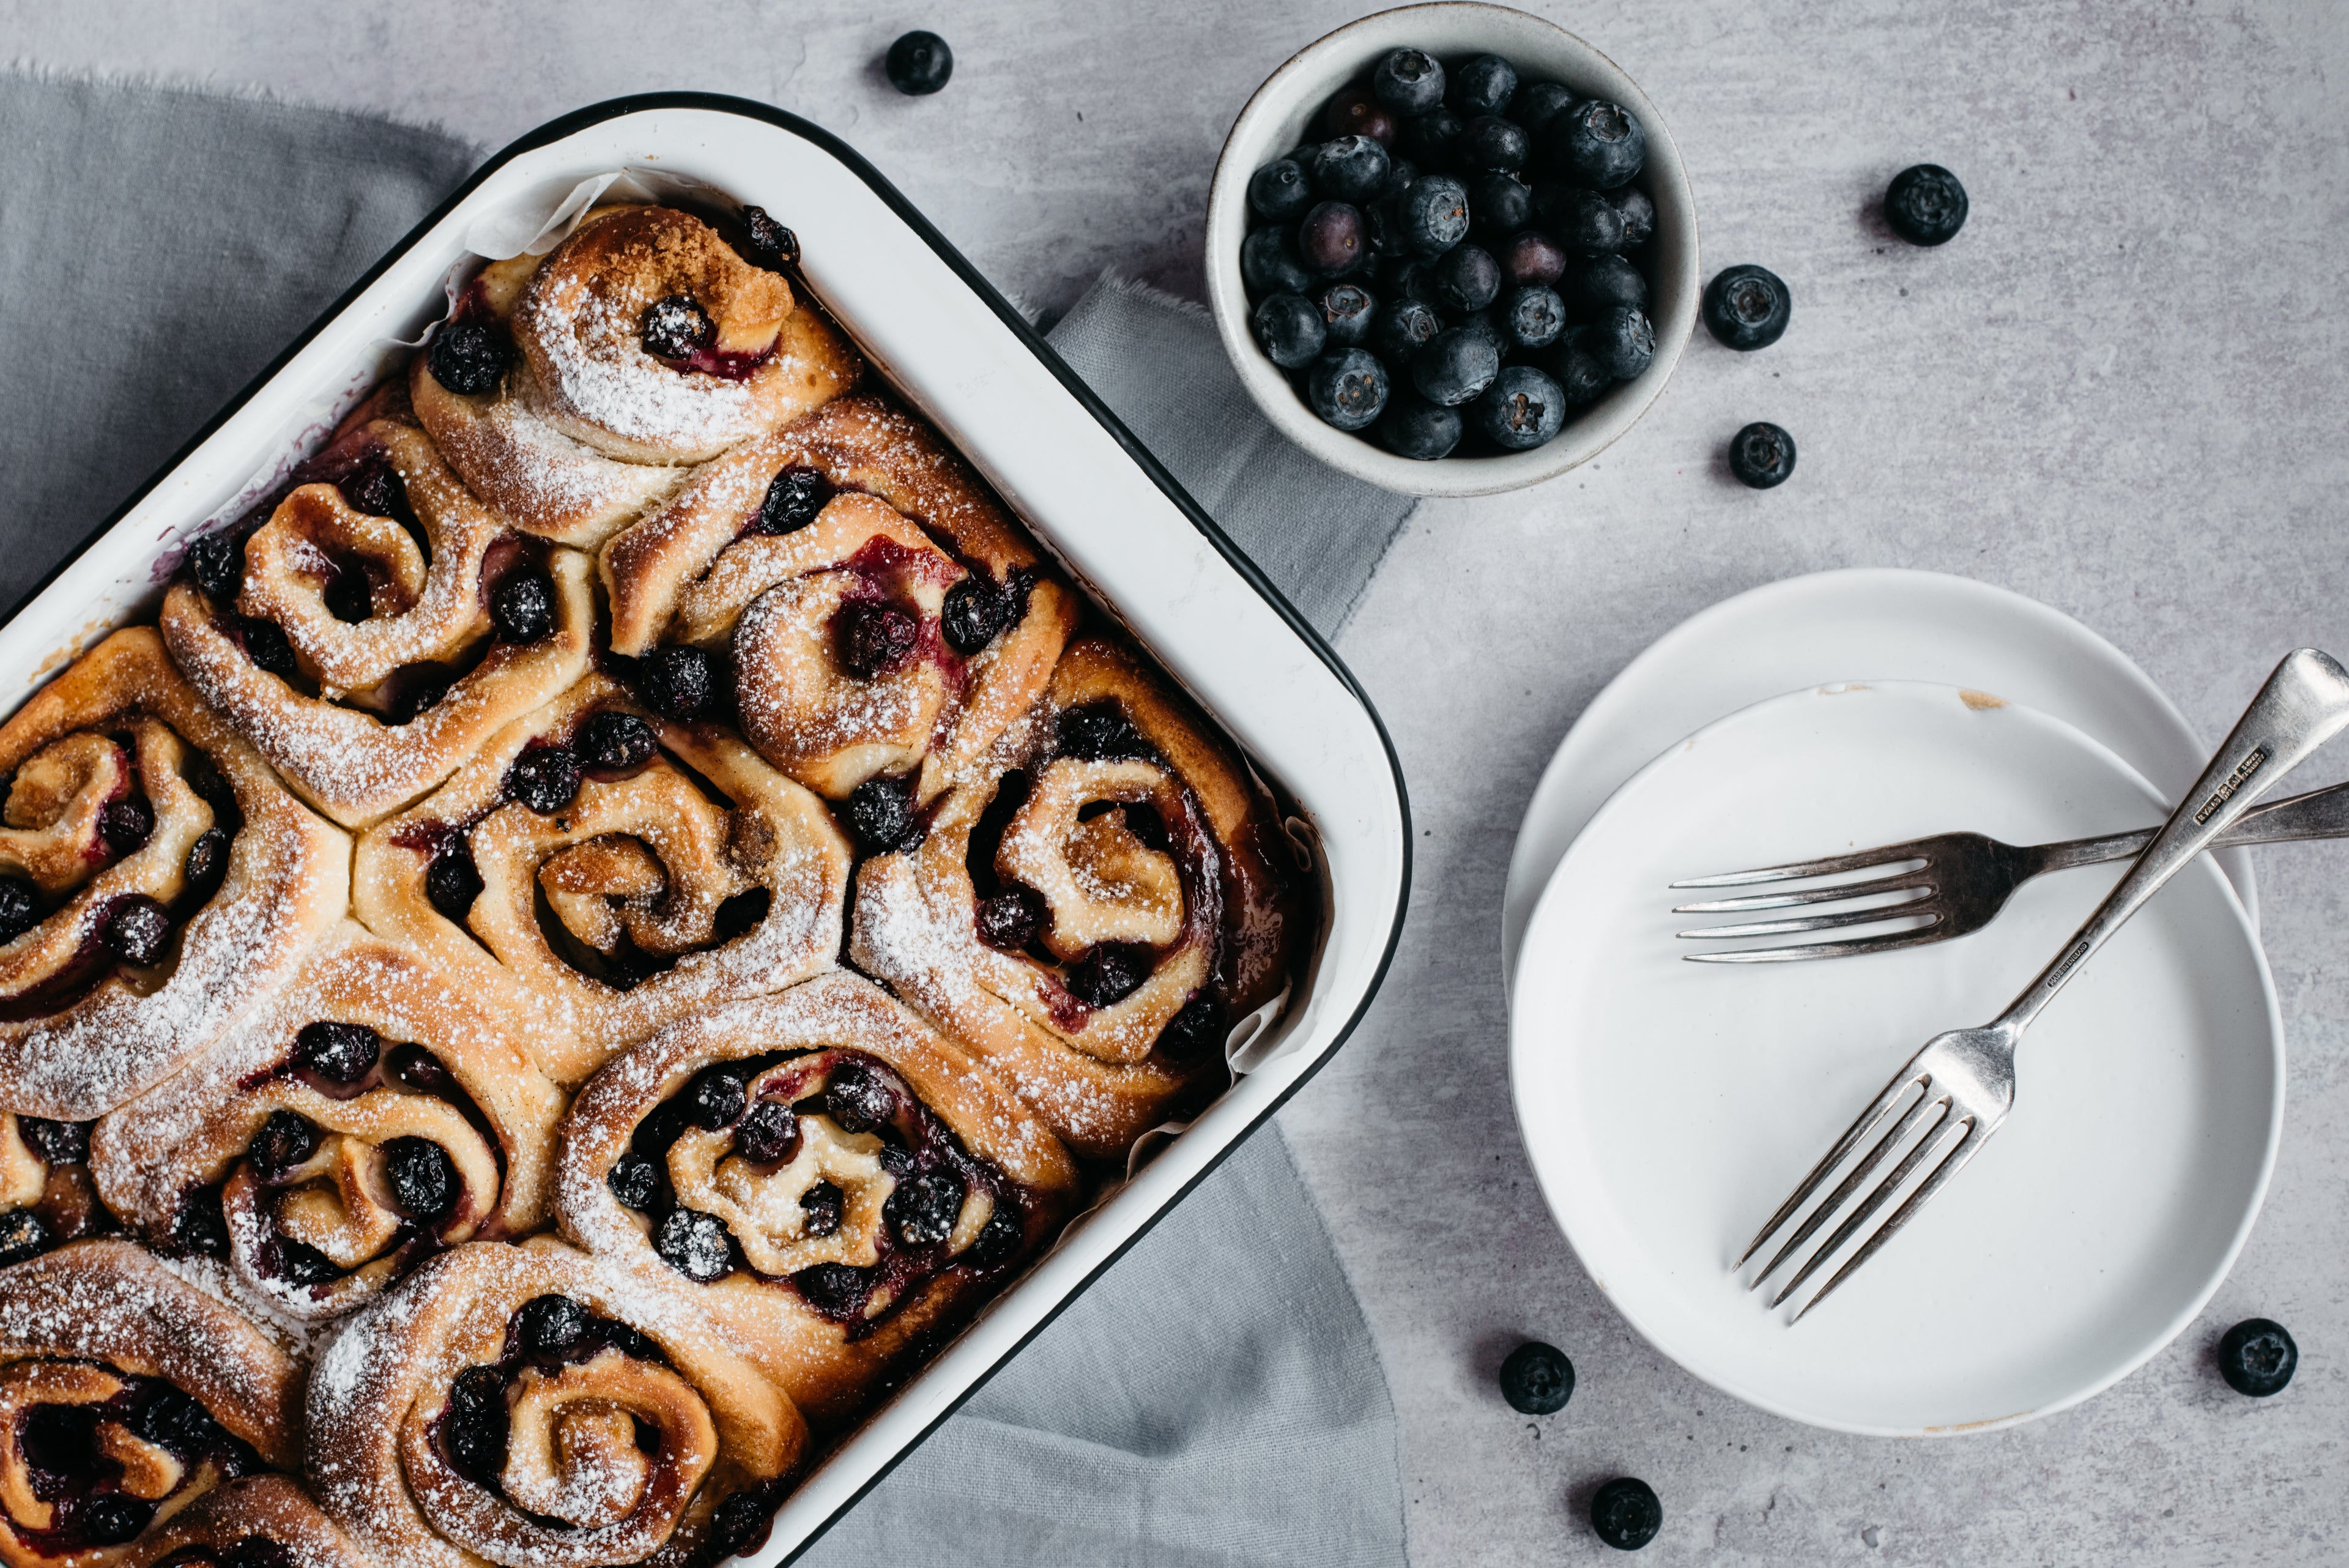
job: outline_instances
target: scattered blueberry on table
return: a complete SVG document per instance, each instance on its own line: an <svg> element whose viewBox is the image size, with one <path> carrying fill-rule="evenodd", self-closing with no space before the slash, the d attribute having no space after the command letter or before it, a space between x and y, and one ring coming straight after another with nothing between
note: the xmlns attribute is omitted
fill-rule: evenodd
<svg viewBox="0 0 2349 1568"><path fill-rule="evenodd" d="M1733 477L1753 489L1769 489L1782 483L1793 473L1796 460L1796 446L1789 432L1775 423L1756 421L1743 427L1730 441L1729 461Z"/></svg>
<svg viewBox="0 0 2349 1568"><path fill-rule="evenodd" d="M1503 1397L1515 1410L1530 1415L1549 1415L1564 1407L1572 1395L1576 1379L1571 1361L1557 1348L1543 1342L1527 1342L1510 1353L1501 1365L1499 1378Z"/></svg>
<svg viewBox="0 0 2349 1568"><path fill-rule="evenodd" d="M1759 265L1744 265L1725 269L1706 286L1701 315L1716 339L1733 350L1750 351L1768 347L1782 337L1790 318L1791 296L1783 279Z"/></svg>
<svg viewBox="0 0 2349 1568"><path fill-rule="evenodd" d="M1661 1502L1653 1489L1640 1480L1626 1477L1611 1480L1599 1488L1592 1499L1590 1514L1593 1531L1603 1543L1620 1550L1637 1550L1648 1544L1659 1532L1662 1520Z"/></svg>
<svg viewBox="0 0 2349 1568"><path fill-rule="evenodd" d="M910 96L923 96L938 92L947 84L953 70L953 52L942 37L927 30L912 30L901 36L890 46L884 63L888 80L899 92Z"/></svg>
<svg viewBox="0 0 2349 1568"><path fill-rule="evenodd" d="M2219 1363L2222 1376L2239 1394L2263 1398L2282 1391L2291 1381L2297 1366L2297 1345L2290 1333L2272 1320L2258 1318L2243 1321L2229 1330L2220 1344Z"/></svg>
<svg viewBox="0 0 2349 1568"><path fill-rule="evenodd" d="M1884 212L1888 225L1903 239L1920 246L1937 246L1953 238L1964 224L1969 212L1969 201L1962 184L1951 171L1934 164L1918 164L1904 170L1891 181L1885 198Z"/></svg>
<svg viewBox="0 0 2349 1568"><path fill-rule="evenodd" d="M1523 80L1514 63L1495 54L1446 62L1421 49L1399 48L1377 60L1366 78L1341 88L1313 116L1308 134L1321 136L1255 171L1247 192L1256 226L1243 242L1240 259L1256 341L1322 420L1415 460L1503 453L1542 446L1616 381L1643 374L1655 352L1648 280L1637 257L1655 232L1655 203L1636 182L1645 168L1645 129L1629 109L1550 82Z"/></svg>

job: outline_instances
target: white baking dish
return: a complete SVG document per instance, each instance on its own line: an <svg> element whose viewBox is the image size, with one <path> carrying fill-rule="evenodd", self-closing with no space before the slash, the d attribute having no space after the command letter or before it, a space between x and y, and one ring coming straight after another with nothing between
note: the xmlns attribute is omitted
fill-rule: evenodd
<svg viewBox="0 0 2349 1568"><path fill-rule="evenodd" d="M445 307L444 280L480 235L549 207L581 179L617 169L696 181L772 212L800 235L807 282L880 369L974 462L1039 536L1244 745L1266 777L1310 820L1323 854L1327 910L1307 982L1250 1059L1259 1064L1037 1264L804 1480L750 1562L775 1565L796 1555L1301 1085L1347 1038L1382 978L1403 916L1411 850L1403 780L1379 719L1350 676L1324 644L1014 311L874 170L827 132L761 104L702 94L616 99L552 122L498 155L377 266L0 627L0 707L11 707L111 628L151 616L181 543L213 520L233 516L310 450L396 353Z"/></svg>

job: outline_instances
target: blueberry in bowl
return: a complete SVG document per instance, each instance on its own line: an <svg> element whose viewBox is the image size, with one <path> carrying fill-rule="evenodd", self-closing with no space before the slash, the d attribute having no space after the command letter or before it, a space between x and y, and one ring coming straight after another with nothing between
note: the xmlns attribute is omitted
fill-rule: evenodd
<svg viewBox="0 0 2349 1568"><path fill-rule="evenodd" d="M1586 460L1629 428L1661 387L1697 316L1693 216L1679 157L1645 96L1596 50L1537 18L1487 6L1430 6L1366 17L1305 50L1265 85L1233 128L1209 201L1209 284L1214 314L1245 386L1285 434L1344 471L1411 493L1477 493L1530 483Z"/></svg>

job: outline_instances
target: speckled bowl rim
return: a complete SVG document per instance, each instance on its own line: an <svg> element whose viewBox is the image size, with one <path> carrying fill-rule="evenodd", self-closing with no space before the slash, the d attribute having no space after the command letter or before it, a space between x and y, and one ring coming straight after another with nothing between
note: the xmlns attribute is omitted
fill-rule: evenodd
<svg viewBox="0 0 2349 1568"><path fill-rule="evenodd" d="M1220 152L1210 190L1205 243L1210 310L1227 355L1254 401L1286 437L1340 471L1396 493L1427 496L1469 496L1504 493L1539 483L1588 462L1630 429L1663 390L1692 332L1699 302L1698 229L1693 198L1678 147L1654 103L1616 63L1584 40L1547 20L1510 7L1463 0L1442 0L1375 13L1331 32L1294 55L1262 84L1241 110ZM1575 416L1555 440L1527 452L1422 461L1402 458L1320 421L1253 342L1237 253L1248 226L1247 182L1256 168L1296 143L1310 113L1380 54L1440 31L1439 50L1486 47L1576 88L1619 102L1639 116L1649 138L1644 183L1658 209L1649 257L1657 346L1650 369Z"/></svg>

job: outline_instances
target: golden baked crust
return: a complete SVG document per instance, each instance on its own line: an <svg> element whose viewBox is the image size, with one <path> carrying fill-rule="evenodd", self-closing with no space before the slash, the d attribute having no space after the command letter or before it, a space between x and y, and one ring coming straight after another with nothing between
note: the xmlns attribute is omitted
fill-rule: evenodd
<svg viewBox="0 0 2349 1568"><path fill-rule="evenodd" d="M837 949L852 857L823 805L718 725L660 722L609 678L595 674L500 734L434 794L364 836L355 860L355 909L369 928L413 945L504 1012L523 1045L556 1083L575 1085L614 1052L694 1009L781 988L833 963ZM623 777L585 777L573 802L548 815L509 795L509 769L531 747L569 743L596 713L631 714L651 729L659 745L647 763ZM426 881L434 858L452 853L469 857L483 887L460 926L435 906Z"/></svg>
<svg viewBox="0 0 2349 1568"><path fill-rule="evenodd" d="M347 839L294 799L256 753L210 709L173 668L152 628L118 631L73 663L0 727L0 778L10 778L0 836L0 872L37 889L40 919L0 949L0 1104L14 1111L85 1121L119 1105L197 1056L238 1013L284 981L304 950L339 918L347 898ZM171 933L152 961L136 963L139 930L116 929L126 919L152 920ZM224 863L219 859L214 831L230 834Z"/></svg>
<svg viewBox="0 0 2349 1568"><path fill-rule="evenodd" d="M0 1272L0 1561L16 1568L45 1564L93 1568L121 1562L156 1529L224 1481L262 1467L295 1468L303 1456L299 1368L275 1343L226 1305L183 1282L130 1242L91 1240ZM26 1433L42 1429L41 1408L106 1406L94 1418L90 1449L121 1467L114 1530L92 1516L104 1466L32 1482ZM130 1538L109 1544L92 1536L120 1535L120 1524L133 1527ZM162 1401L168 1415L145 1415Z"/></svg>
<svg viewBox="0 0 2349 1568"><path fill-rule="evenodd" d="M868 981L837 973L683 1021L611 1063L582 1089L564 1122L558 1203L565 1236L657 1289L688 1293L712 1314L819 1428L845 1422L909 1355L952 1326L1059 1228L1079 1194L1078 1169L1060 1143L986 1071ZM844 1063L895 1097L895 1141L806 1108L790 1116L790 1154L755 1160L774 1149L743 1144L750 1107L802 1105L825 1094ZM698 1281L664 1258L654 1241L663 1220L678 1212L713 1216L726 1226L742 1260L721 1278ZM647 1148L647 1123L667 1131L661 1218L622 1204L610 1179L615 1164ZM666 1126L698 1074L715 1068L744 1084L744 1110L730 1127ZM952 1186L951 1218L930 1234L892 1210L898 1187L918 1176ZM796 1275L823 1264L841 1270L833 1295L812 1299ZM838 1196L828 1222L811 1220L807 1196L827 1182ZM905 1154L908 1169L891 1170L892 1147Z"/></svg>
<svg viewBox="0 0 2349 1568"><path fill-rule="evenodd" d="M183 1245L212 1223L191 1206L215 1202L230 1263L240 1280L285 1314L305 1320L338 1317L379 1293L435 1251L471 1241L527 1235L547 1220L554 1132L564 1098L533 1065L496 1010L424 956L347 921L307 958L300 979L231 1030L220 1044L175 1079L98 1122L92 1137L92 1171L106 1202L159 1246ZM402 1195L445 1177L446 1207L433 1211ZM437 1163L416 1144L441 1151Z"/></svg>
<svg viewBox="0 0 2349 1568"><path fill-rule="evenodd" d="M174 1568L242 1568L256 1561L255 1542L284 1553L283 1559L259 1558L259 1562L280 1562L287 1568L371 1568L370 1562L290 1477L270 1473L233 1482L213 1490L133 1546L125 1560L126 1568L154 1568L168 1563Z"/></svg>
<svg viewBox="0 0 2349 1568"><path fill-rule="evenodd" d="M522 1247L479 1242L440 1256L359 1314L321 1355L309 1382L307 1472L320 1505L362 1546L386 1563L471 1568L491 1563L579 1568L646 1561L681 1565L746 1511L719 1511L744 1494L762 1522L804 1449L807 1429L796 1410L688 1300L643 1286L549 1238ZM578 1334L553 1352L524 1345L523 1308L553 1296L570 1304L554 1311L581 1326ZM482 1456L450 1428L492 1400L508 1424L502 1452ZM648 1452L636 1437L639 1423L658 1434Z"/></svg>

